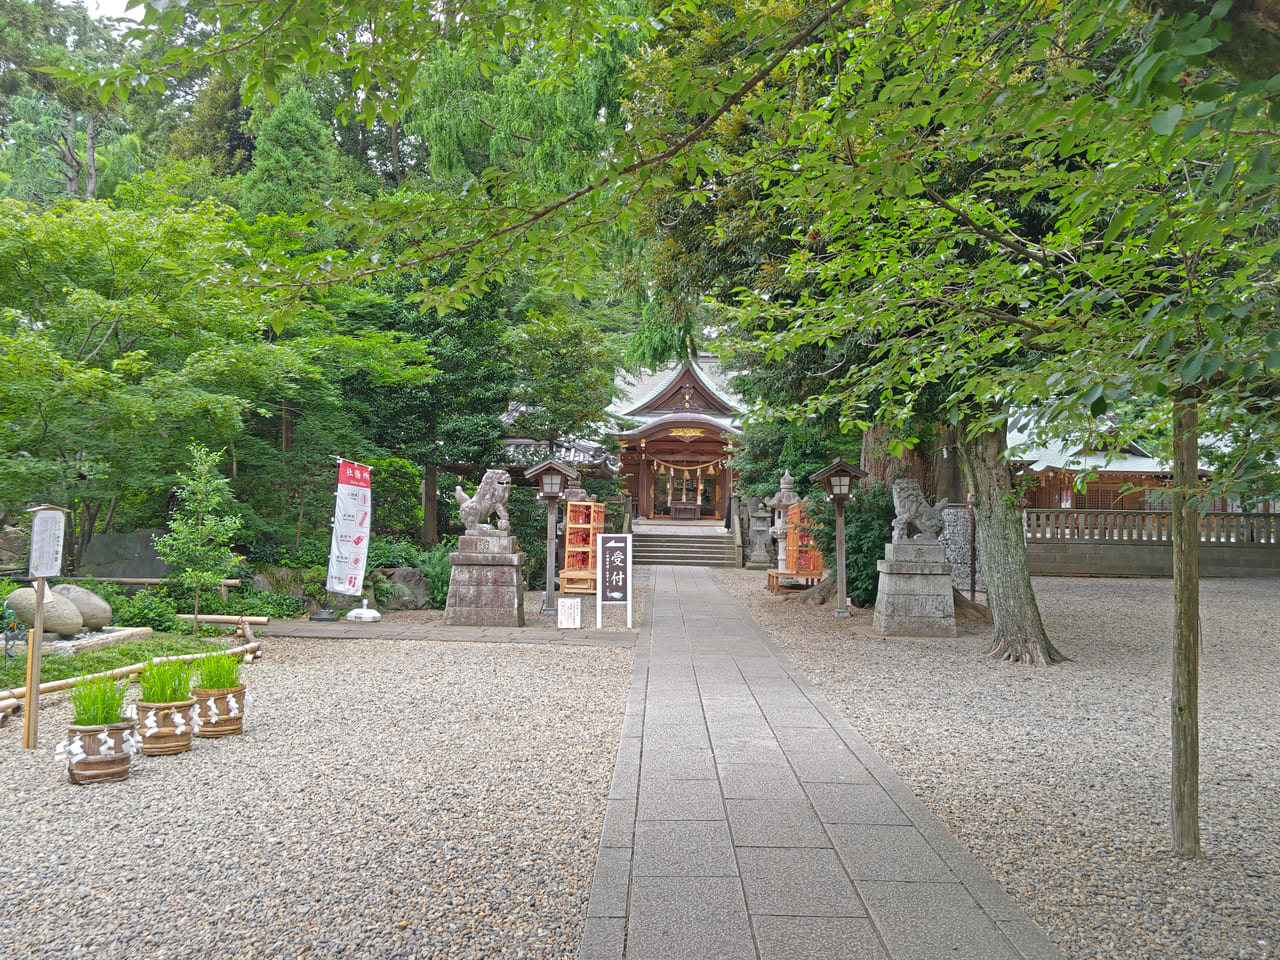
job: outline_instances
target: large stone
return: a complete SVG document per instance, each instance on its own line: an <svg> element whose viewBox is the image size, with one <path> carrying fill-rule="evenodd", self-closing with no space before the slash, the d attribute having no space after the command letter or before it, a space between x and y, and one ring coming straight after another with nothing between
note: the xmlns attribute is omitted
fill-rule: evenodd
<svg viewBox="0 0 1280 960"><path fill-rule="evenodd" d="M83 631L83 620L75 605L65 597L50 590L46 590L43 607L43 629L48 632L56 633L64 637L73 636ZM35 588L18 588L10 594L6 601L11 609L18 618L28 625L34 625L36 605Z"/></svg>
<svg viewBox="0 0 1280 960"><path fill-rule="evenodd" d="M112 618L112 609L106 601L91 591L77 585L68 583L54 585L53 591L71 601L79 611L85 630L96 631L109 624Z"/></svg>
<svg viewBox="0 0 1280 960"><path fill-rule="evenodd" d="M415 567L400 567L383 571L393 588L391 596L382 605L385 610L419 610L429 607L430 589L430 582L422 571Z"/></svg>

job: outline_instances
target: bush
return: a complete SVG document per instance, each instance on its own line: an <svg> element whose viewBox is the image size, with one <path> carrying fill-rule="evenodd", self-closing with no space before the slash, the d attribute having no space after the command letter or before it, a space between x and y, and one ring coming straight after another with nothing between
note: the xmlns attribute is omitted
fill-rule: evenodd
<svg viewBox="0 0 1280 960"><path fill-rule="evenodd" d="M890 542L894 515L891 488L885 484L877 484L859 490L846 508L846 595L859 607L873 607L876 598L879 576L877 562L884 557L884 545ZM827 569L835 573L835 505L818 499L824 495L816 491L806 511L822 525L814 530L815 539L822 550Z"/></svg>
<svg viewBox="0 0 1280 960"><path fill-rule="evenodd" d="M416 565L428 579L430 584L429 606L434 609L442 609L446 607L451 568L449 554L455 551L457 546L455 541L445 540L430 550L421 552L418 556Z"/></svg>
<svg viewBox="0 0 1280 960"><path fill-rule="evenodd" d="M404 539L373 537L370 543L366 565L366 569L415 566L421 549L414 543Z"/></svg>
<svg viewBox="0 0 1280 960"><path fill-rule="evenodd" d="M370 462L372 494L374 506L373 515L374 533L381 535L414 536L421 532L423 521L421 494L422 471L409 461L399 458L374 459ZM404 566L410 564L376 564L386 566Z"/></svg>
<svg viewBox="0 0 1280 960"><path fill-rule="evenodd" d="M227 614L237 616L263 616L278 619L296 619L306 614L306 605L303 600L288 594L277 594L250 587L231 592L227 606Z"/></svg>
<svg viewBox="0 0 1280 960"><path fill-rule="evenodd" d="M186 629L185 624L177 616L178 610L174 600L162 588L141 590L130 597L123 597L113 605L113 624L132 627L149 627L155 631L169 633L179 632Z"/></svg>

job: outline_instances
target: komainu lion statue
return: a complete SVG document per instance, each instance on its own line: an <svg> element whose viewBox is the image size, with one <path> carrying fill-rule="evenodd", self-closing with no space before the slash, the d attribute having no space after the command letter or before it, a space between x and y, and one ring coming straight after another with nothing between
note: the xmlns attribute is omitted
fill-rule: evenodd
<svg viewBox="0 0 1280 960"><path fill-rule="evenodd" d="M909 539L937 541L946 527L942 513L949 500L943 497L933 508L929 506L917 481L910 479L898 479L892 483L892 497L896 515L892 525L892 541L896 543ZM915 537L909 538L907 532L909 525L913 525L919 532Z"/></svg>
<svg viewBox="0 0 1280 960"><path fill-rule="evenodd" d="M495 511L500 519L497 530L509 533L510 521L506 506L511 486L511 476L506 470L490 469L485 472L473 498L468 496L461 486L454 488L460 515L468 535L486 532L493 532L494 528L486 522Z"/></svg>

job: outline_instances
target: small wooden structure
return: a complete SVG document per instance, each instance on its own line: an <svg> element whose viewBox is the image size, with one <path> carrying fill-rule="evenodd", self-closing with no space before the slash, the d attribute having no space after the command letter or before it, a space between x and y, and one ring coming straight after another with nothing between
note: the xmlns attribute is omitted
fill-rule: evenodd
<svg viewBox="0 0 1280 960"><path fill-rule="evenodd" d="M810 528L803 515L803 503L796 503L789 506L787 512L787 544L786 553L789 568L770 570L767 575L767 589L773 593L779 593L786 589L802 589L820 581L824 574L824 562L822 553L816 544ZM801 581L801 584L783 584L783 580Z"/></svg>
<svg viewBox="0 0 1280 960"><path fill-rule="evenodd" d="M596 537L604 531L605 509L604 504L587 501L569 501L566 506L565 539L565 565L560 571L560 593L594 594L596 588L597 554Z"/></svg>

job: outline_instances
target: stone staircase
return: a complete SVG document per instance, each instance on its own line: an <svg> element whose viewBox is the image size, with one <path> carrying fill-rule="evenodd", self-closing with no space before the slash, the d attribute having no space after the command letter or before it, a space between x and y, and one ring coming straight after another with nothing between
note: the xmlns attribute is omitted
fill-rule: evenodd
<svg viewBox="0 0 1280 960"><path fill-rule="evenodd" d="M693 536L668 533L647 533L637 529L633 538L633 563L637 565L667 565L729 567L737 565L733 536L730 532L709 533Z"/></svg>

